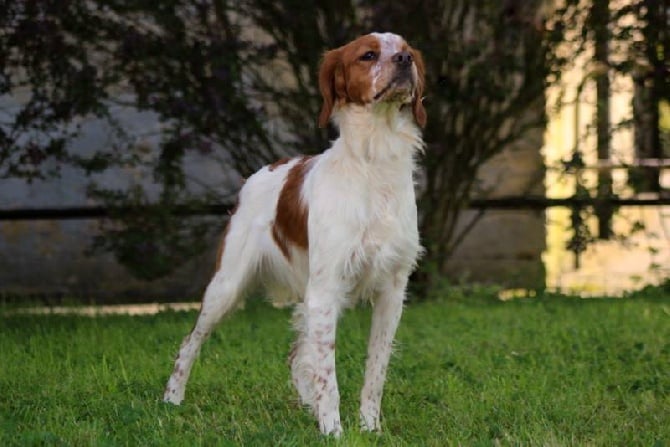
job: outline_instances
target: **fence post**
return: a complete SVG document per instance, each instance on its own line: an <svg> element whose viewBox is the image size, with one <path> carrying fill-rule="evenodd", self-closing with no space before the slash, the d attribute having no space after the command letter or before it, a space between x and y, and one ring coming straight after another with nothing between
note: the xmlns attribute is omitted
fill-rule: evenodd
<svg viewBox="0 0 670 447"><path fill-rule="evenodd" d="M610 157L610 134L609 107L610 93L608 47L610 39L608 26L610 21L609 6L609 0L594 0L591 10L591 20L593 20L595 48L594 61L597 66L596 84L597 96L596 112L597 152L598 160L608 162ZM611 236L611 223L613 211L610 200L612 194L612 177L610 169L600 169L598 173L597 192L598 203L595 208L595 212L598 219L598 238L608 240Z"/></svg>

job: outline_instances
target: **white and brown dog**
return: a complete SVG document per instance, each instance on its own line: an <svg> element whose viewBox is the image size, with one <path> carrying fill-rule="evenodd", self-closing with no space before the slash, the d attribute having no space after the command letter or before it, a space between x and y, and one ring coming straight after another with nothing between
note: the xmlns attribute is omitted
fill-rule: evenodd
<svg viewBox="0 0 670 447"><path fill-rule="evenodd" d="M416 155L423 147L420 128L425 125L426 115L421 98L424 86L424 66L420 53L409 46L402 37L389 33L371 33L324 54L319 75L319 88L324 100L318 123L324 127L331 117L339 128L340 135L330 148L318 156L287 159L263 168L248 179L239 194L239 204L226 229L217 261L217 270L206 291L195 327L182 344L164 394L164 400L176 404L182 401L190 371L202 344L223 316L233 308L250 284L261 280L273 296L291 296L299 301L294 314L298 336L289 358L293 382L303 403L309 406L317 419L322 433L338 435L342 432L339 409L339 394L335 371L336 322L342 310L362 297L370 299L374 308L360 409L361 429L380 431L380 403L394 335L401 316L407 281L421 251L418 233L413 176Z"/></svg>

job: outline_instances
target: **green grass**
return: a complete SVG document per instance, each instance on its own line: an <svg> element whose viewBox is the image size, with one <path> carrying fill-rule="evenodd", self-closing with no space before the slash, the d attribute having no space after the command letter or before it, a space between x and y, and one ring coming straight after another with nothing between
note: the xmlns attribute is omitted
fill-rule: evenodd
<svg viewBox="0 0 670 447"><path fill-rule="evenodd" d="M0 312L0 445L130 445L134 446L201 445L380 445L403 446L485 445L573 445L670 446L670 300L661 297L654 299L590 300L543 298L489 304L483 300L440 300L408 305L398 334L396 352L390 368L383 405L383 435L359 434L357 427L358 392L361 387L369 314L366 308L346 312L338 329L338 377L341 389L344 435L340 442L319 437L315 422L296 402L285 360L292 337L289 327L289 312L254 304L227 319L204 348L192 374L184 404L178 408L161 403L161 394L179 344L194 322L195 312L136 317L19 316Z"/></svg>

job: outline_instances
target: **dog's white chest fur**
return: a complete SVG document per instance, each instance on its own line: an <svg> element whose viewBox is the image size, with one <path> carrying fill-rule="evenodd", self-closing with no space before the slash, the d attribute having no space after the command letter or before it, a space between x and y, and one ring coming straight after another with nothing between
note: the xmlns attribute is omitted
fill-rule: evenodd
<svg viewBox="0 0 670 447"><path fill-rule="evenodd" d="M398 126L401 132L395 134L384 122L358 128L362 135L349 139L340 138L322 155L308 175L305 185L305 198L310 205L309 226L310 271L326 270L324 264L342 263L342 267L334 269L347 281L352 295L377 291L383 282L397 273L412 270L420 252L413 178L415 145L420 143L419 137L409 138L415 134L409 121ZM347 126L347 120L340 120L340 126ZM364 143L355 146L350 140ZM352 128L349 136L357 130Z"/></svg>

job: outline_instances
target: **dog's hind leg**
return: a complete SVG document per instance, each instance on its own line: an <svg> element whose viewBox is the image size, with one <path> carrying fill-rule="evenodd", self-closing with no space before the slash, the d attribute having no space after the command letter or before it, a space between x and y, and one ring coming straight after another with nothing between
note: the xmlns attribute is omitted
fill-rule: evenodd
<svg viewBox="0 0 670 447"><path fill-rule="evenodd" d="M257 248L253 243L254 237L247 234L244 228L240 228L241 234L235 230L235 223L231 222L232 226L225 236L225 248L220 255L220 266L207 287L202 303L200 312L193 330L185 337L175 361L174 369L168 381L164 394L164 401L179 405L184 397L185 389L191 369L203 343L207 339L223 316L230 312L243 295L257 268L257 262L259 254Z"/></svg>

